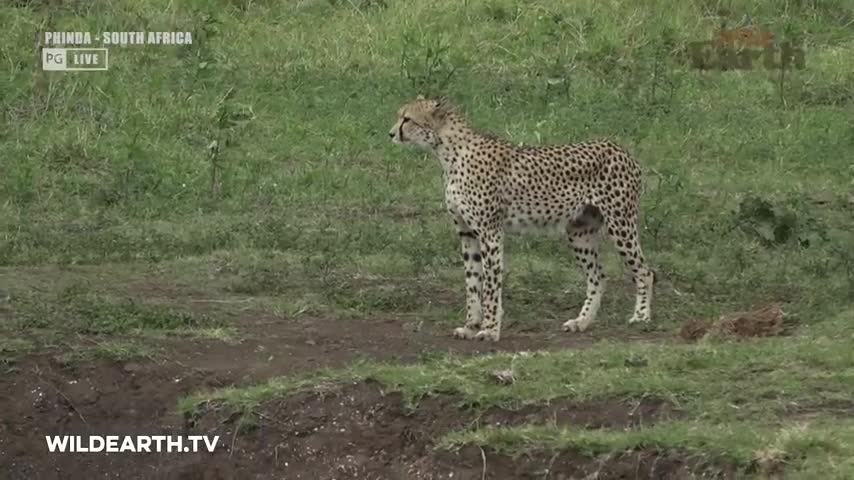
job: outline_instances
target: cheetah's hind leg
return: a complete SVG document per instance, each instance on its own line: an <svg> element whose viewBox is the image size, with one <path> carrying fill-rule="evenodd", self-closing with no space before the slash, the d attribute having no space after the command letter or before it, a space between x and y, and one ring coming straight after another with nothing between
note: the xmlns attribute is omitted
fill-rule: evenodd
<svg viewBox="0 0 854 480"><path fill-rule="evenodd" d="M623 226L611 221L612 216L608 216L607 227L608 233L615 245L618 252L622 258L625 267L631 271L636 288L636 296L633 314L627 322L631 324L640 322L647 323L651 320L651 308L654 285L654 273L647 264L639 240L637 217L636 211L629 211L624 214L628 221Z"/></svg>
<svg viewBox="0 0 854 480"><path fill-rule="evenodd" d="M566 331L583 332L594 321L600 306L605 284L605 275L599 259L599 249L601 242L601 229L603 222L603 217L599 208L589 204L582 207L580 213L567 225L567 235L578 265L584 270L586 277L586 294L584 302L577 317L564 323L562 328Z"/></svg>

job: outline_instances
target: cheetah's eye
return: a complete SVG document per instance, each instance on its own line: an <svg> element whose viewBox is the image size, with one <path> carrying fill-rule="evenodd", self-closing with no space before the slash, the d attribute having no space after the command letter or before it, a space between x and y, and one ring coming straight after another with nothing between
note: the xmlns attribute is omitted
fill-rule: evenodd
<svg viewBox="0 0 854 480"><path fill-rule="evenodd" d="M405 115L402 119L402 124L411 121L411 118L406 116Z"/></svg>

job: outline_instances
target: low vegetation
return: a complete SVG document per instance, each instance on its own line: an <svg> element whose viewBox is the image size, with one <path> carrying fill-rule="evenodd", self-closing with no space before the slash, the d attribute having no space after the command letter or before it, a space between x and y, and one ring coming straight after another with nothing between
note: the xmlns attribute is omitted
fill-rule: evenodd
<svg viewBox="0 0 854 480"><path fill-rule="evenodd" d="M751 475L782 468L788 478L849 478L854 475L852 319L854 315L854 127L850 118L854 103L854 7L844 0L639 2L478 0L368 1L173 0L61 2L30 0L0 5L3 74L0 81L0 362L9 368L26 356L62 350L72 362L159 358L162 337L180 335L220 342L242 336L237 314L264 312L282 322L331 317L346 322L396 321L442 335L462 320L462 276L456 236L442 209L440 169L432 158L391 145L386 135L399 105L419 93L449 95L478 126L521 144L566 142L606 136L628 147L645 166L642 243L659 277L653 325L626 327L633 296L614 255L608 255L609 287L590 348L461 356L439 352L409 363L357 362L352 365L198 393L180 402L182 411L204 415L205 406L220 405L251 416L276 398L368 379L402 395L415 410L422 398L449 393L459 400L460 411L542 405L560 399L589 400L657 396L677 406L683 416L643 428L589 430L546 424L462 429L433 439L438 449L475 445L507 453L574 448L592 456L646 447L677 448L726 457ZM561 238L510 238L507 252L506 337L554 331L580 307L583 278ZM43 72L32 49L38 31L192 30L192 45L110 47L110 71L84 74ZM691 60L689 44L712 39L718 29L752 24L804 47L804 69L699 70ZM783 336L753 340L707 339L688 346L675 335L682 324L777 302L785 313ZM494 371L510 371L512 381L495 382Z"/></svg>

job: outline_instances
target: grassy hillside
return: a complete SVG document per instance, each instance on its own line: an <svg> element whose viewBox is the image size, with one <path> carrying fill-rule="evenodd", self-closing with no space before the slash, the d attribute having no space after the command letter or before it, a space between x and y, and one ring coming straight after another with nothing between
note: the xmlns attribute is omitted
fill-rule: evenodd
<svg viewBox="0 0 854 480"><path fill-rule="evenodd" d="M432 158L391 146L385 136L397 107L418 92L447 94L459 101L477 125L521 142L562 142L608 136L630 147L646 166L645 243L662 275L696 297L698 305L736 291L739 303L748 301L743 292L785 291L787 299L802 295L810 302L851 297L851 208L854 80L851 73L852 8L843 2L685 2L680 4L597 2L443 2L404 4L371 1L233 2L165 1L139 2L31 2L31 7L2 9L8 73L0 82L4 112L1 263L13 265L171 259L220 251L286 252L315 260L327 269L359 269L377 261L418 274L455 263L455 241L441 209L439 173ZM788 72L781 85L779 70L703 72L690 68L686 44L711 38L722 20L735 25L745 14L783 38L803 42L808 68ZM41 72L33 47L37 31L108 31L143 29L193 31L194 44L183 47L147 46L113 47L110 72L79 74ZM516 241L515 272L537 276L565 265L562 244L534 241Z"/></svg>
<svg viewBox="0 0 854 480"><path fill-rule="evenodd" d="M642 243L660 278L651 330L669 333L685 321L782 301L793 336L752 346L642 347L639 355L656 357L644 382L604 369L588 395L686 395L706 434L693 446L728 450L746 465L754 452L771 447L799 452L785 457L794 478L843 478L854 473L850 425L836 423L834 413L819 413L815 435L777 444L773 433L795 421L775 410L783 400L820 405L850 397L854 369L849 328L854 311L854 4L846 0L537 1L489 0L291 0L23 0L0 6L0 123L0 290L10 292L16 320L5 327L4 343L17 346L37 328L54 341L95 318L100 326L83 335L146 329L147 316L134 310L132 322L120 320L126 311L82 287L60 292L46 280L39 289L22 288L33 269L52 264L111 269L111 278L130 280L139 265L200 288L213 281L230 294L245 294L286 319L308 314L347 319L403 318L444 331L462 320L462 279L457 240L442 208L440 169L432 157L390 144L387 134L399 105L420 93L449 95L476 125L519 143L561 143L607 136L628 147L645 167ZM583 296L583 280L561 238L511 237L508 249L507 332L552 331L574 314ZM803 46L806 64L803 70L701 70L693 68L688 45L712 38L722 24L734 29L748 19L786 40ZM111 47L109 72L43 73L37 51L44 31L136 31L192 31L193 45ZM778 374L757 377L756 418L732 418L726 382L703 388L679 366L687 355L724 379L739 378L755 354L759 369L795 363L806 384ZM614 255L608 255L609 286L596 330L623 331L633 297ZM461 433L449 441L532 447L573 445L571 432L537 431ZM400 385L406 369L386 374L386 383L419 396L481 361L460 364L425 361L426 386ZM513 401L536 402L581 393L532 389L511 394ZM587 368L597 371L615 345L592 346ZM598 445L626 447L626 438L606 432L594 439ZM467 398L482 402L481 386L464 383ZM672 426L677 444L693 419ZM554 381L561 371L551 371L533 383Z"/></svg>

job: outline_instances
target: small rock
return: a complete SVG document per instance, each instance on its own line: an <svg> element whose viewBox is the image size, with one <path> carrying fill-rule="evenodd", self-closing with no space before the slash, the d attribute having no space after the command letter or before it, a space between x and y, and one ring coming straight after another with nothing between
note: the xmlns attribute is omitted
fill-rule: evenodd
<svg viewBox="0 0 854 480"><path fill-rule="evenodd" d="M817 192L810 195L809 198L814 204L821 205L832 204L836 199L833 194L824 192Z"/></svg>
<svg viewBox="0 0 854 480"><path fill-rule="evenodd" d="M784 313L779 304L773 303L745 312L739 312L723 315L717 320L713 322L706 320L693 320L683 325L680 331L680 336L687 341L697 341L708 336L723 338L727 337L734 338L762 337L775 336L783 334Z"/></svg>
<svg viewBox="0 0 854 480"><path fill-rule="evenodd" d="M71 383L65 388L63 392L75 406L92 404L96 402L100 396L100 392L87 380Z"/></svg>
<svg viewBox="0 0 854 480"><path fill-rule="evenodd" d="M42 412L47 410L47 399L45 394L43 390L38 386L37 388L31 391L33 407L38 411Z"/></svg>
<svg viewBox="0 0 854 480"><path fill-rule="evenodd" d="M720 334L746 338L747 337L764 337L782 335L783 329L784 313L779 304L773 303L761 307L748 312L741 312L728 315L721 318L717 323L718 330Z"/></svg>
<svg viewBox="0 0 854 480"><path fill-rule="evenodd" d="M55 366L61 369L69 368L72 365L73 361L70 355L66 354L58 354L51 357L51 359Z"/></svg>
<svg viewBox="0 0 854 480"><path fill-rule="evenodd" d="M504 385L509 385L515 383L515 376L513 370L498 370L490 372L491 378L498 383Z"/></svg>
<svg viewBox="0 0 854 480"><path fill-rule="evenodd" d="M123 372L128 373L132 374L138 372L142 369L141 365L135 362L128 362L130 363L126 363L123 367Z"/></svg>
<svg viewBox="0 0 854 480"><path fill-rule="evenodd" d="M630 367L646 367L648 364L648 359L641 357L630 357L624 360L625 366Z"/></svg>

